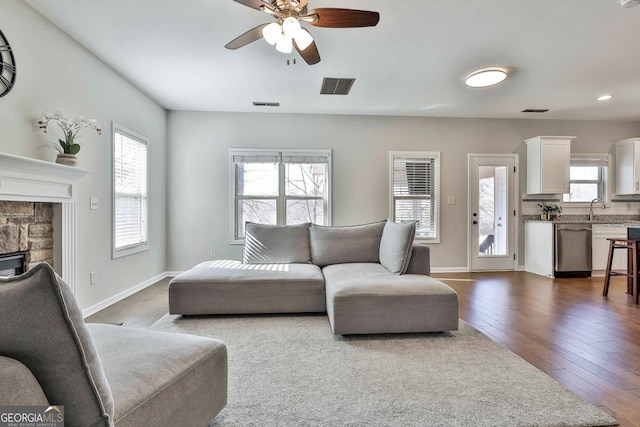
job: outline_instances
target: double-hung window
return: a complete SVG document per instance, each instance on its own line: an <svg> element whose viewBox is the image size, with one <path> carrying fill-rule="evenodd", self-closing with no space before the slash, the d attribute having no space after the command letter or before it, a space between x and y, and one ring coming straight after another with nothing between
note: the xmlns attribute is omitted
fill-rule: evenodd
<svg viewBox="0 0 640 427"><path fill-rule="evenodd" d="M417 221L416 238L431 241L437 244L439 237L439 152L403 152L391 151L390 156L390 213L392 220L396 222L411 221Z"/></svg>
<svg viewBox="0 0 640 427"><path fill-rule="evenodd" d="M592 155L572 156L570 164L570 192L563 195L563 202L568 203L588 203L597 198L602 200L606 197L605 188L608 164L608 155Z"/></svg>
<svg viewBox="0 0 640 427"><path fill-rule="evenodd" d="M112 257L116 258L149 249L147 236L148 216L148 138L113 122L113 246Z"/></svg>
<svg viewBox="0 0 640 427"><path fill-rule="evenodd" d="M321 225L330 225L330 202L331 150L260 150L230 149L230 162L232 178L232 241L241 241L244 237L245 222L280 225L290 225L310 222Z"/></svg>

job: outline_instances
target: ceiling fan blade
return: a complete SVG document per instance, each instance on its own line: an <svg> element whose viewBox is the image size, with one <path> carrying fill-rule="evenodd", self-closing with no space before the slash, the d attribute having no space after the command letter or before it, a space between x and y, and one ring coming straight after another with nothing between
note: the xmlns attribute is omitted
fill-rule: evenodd
<svg viewBox="0 0 640 427"><path fill-rule="evenodd" d="M269 24L265 23L254 28L246 32L230 42L224 46L227 47L225 48L234 50L244 46L253 42L263 37L262 32L263 28Z"/></svg>
<svg viewBox="0 0 640 427"><path fill-rule="evenodd" d="M300 49L294 39L293 42L296 49L301 56L307 63L309 65L313 65L317 63L321 60L315 41L312 41L310 45L303 50ZM305 31L307 29L302 29Z"/></svg>
<svg viewBox="0 0 640 427"><path fill-rule="evenodd" d="M317 19L309 23L315 26L321 27L342 28L365 27L378 25L379 19L379 12L348 9L330 8L319 8L309 12L307 16L315 16Z"/></svg>
<svg viewBox="0 0 640 427"><path fill-rule="evenodd" d="M264 11L266 9L273 11L273 7L271 6L272 5L261 0L233 0L235 1L246 6L260 11Z"/></svg>

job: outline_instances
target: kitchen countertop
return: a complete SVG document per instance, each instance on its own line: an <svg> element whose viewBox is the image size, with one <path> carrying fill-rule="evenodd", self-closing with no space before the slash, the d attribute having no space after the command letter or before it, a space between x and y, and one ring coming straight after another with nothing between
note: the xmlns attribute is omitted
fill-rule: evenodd
<svg viewBox="0 0 640 427"><path fill-rule="evenodd" d="M588 215L562 215L560 220L541 220L539 215L523 215L522 219L525 222L536 222L562 224L593 224L607 226L613 226L640 227L640 216L636 215L595 215L592 221L588 220Z"/></svg>
<svg viewBox="0 0 640 427"><path fill-rule="evenodd" d="M616 227L640 227L640 221L635 221L613 222L609 221L605 222L602 222L596 219L592 221L586 220L546 220L534 219L530 219L523 222L538 222L542 223L563 224L586 224L607 226Z"/></svg>

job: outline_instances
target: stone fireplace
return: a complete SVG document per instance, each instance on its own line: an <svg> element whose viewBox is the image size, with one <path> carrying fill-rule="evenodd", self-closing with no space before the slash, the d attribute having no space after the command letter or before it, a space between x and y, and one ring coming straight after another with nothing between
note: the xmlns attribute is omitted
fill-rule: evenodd
<svg viewBox="0 0 640 427"><path fill-rule="evenodd" d="M54 267L53 204L45 202L30 202L0 201L0 255L5 255L23 252L25 257L26 272L39 262L46 262Z"/></svg>
<svg viewBox="0 0 640 427"><path fill-rule="evenodd" d="M76 203L77 183L88 171L55 163L0 153L0 253L25 252L25 265L27 269L40 262L50 262L75 293L76 273Z"/></svg>

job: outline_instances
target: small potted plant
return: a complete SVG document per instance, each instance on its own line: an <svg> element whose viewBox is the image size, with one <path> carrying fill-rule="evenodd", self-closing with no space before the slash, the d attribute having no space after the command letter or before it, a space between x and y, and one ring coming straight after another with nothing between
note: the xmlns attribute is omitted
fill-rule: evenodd
<svg viewBox="0 0 640 427"><path fill-rule="evenodd" d="M99 122L93 119L88 119L84 117L80 117L75 119L70 119L63 116L59 111L53 114L43 113L38 122L39 127L45 134L47 131L47 126L51 121L55 122L62 131L64 135L64 140L59 138L58 143L50 142L46 144L56 149L59 153L55 162L70 166L75 166L77 162L76 154L80 151L81 146L76 140L79 132L85 127L93 129L100 135L102 131Z"/></svg>
<svg viewBox="0 0 640 427"><path fill-rule="evenodd" d="M556 204L548 204L545 202L538 204L541 211L541 220L550 220L557 219L562 211L562 207Z"/></svg>
<svg viewBox="0 0 640 427"><path fill-rule="evenodd" d="M547 202L541 202L543 203L539 203L538 206L540 208L541 212L541 220L548 220L549 218L549 213L551 209L551 206L547 204L545 203Z"/></svg>
<svg viewBox="0 0 640 427"><path fill-rule="evenodd" d="M548 219L554 220L558 220L560 219L560 215L562 211L562 206L560 206L556 204L550 206L550 213L549 211L550 218Z"/></svg>

